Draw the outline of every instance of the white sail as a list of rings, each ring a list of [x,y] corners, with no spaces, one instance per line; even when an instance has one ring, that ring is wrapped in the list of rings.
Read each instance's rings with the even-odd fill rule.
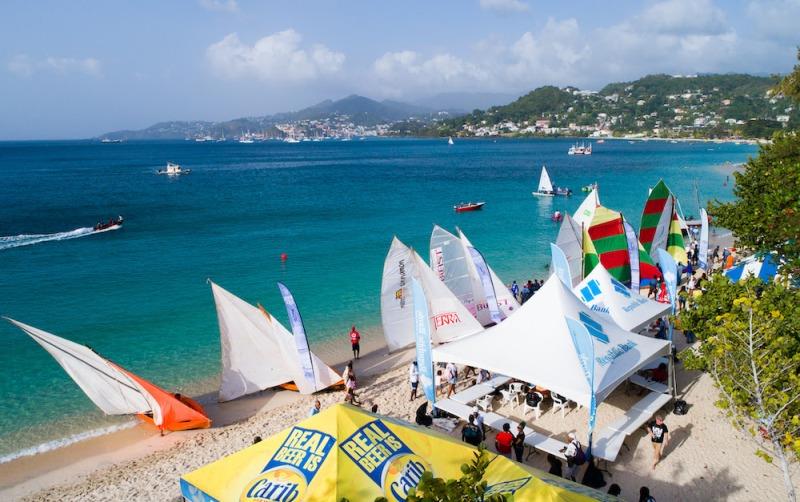
[[[323,389],[340,380],[336,373],[312,353],[315,382],[309,382],[305,377],[293,335],[271,315],[253,306],[212,282],[212,288],[219,322],[222,352],[222,370],[219,401],[228,401],[238,397],[293,381],[301,393],[308,394]]]
[[[698,259],[699,267],[707,271],[708,269],[708,259],[709,237],[709,223],[707,211],[703,208],[700,208],[701,228],[698,249]]]
[[[383,329],[389,350],[393,351],[415,344],[411,277],[416,278],[425,292],[434,329],[431,335],[433,343],[443,343],[482,330],[482,327],[461,302],[414,251],[394,237],[385,263],[381,293],[381,312]]]
[[[490,322],[486,309],[479,309],[479,304],[482,303],[483,294],[479,279],[472,272],[471,261],[465,253],[465,248],[459,238],[437,225],[434,225],[430,241],[430,265],[437,276],[461,302],[474,317],[485,326]]]
[[[510,315],[520,307],[519,303],[508,288],[487,263],[493,286],[494,286],[496,299],[504,318]],[[459,236],[465,249],[472,244],[462,231],[457,229]],[[473,273],[477,280],[477,284],[482,287],[476,269]],[[485,305],[485,299],[482,303]],[[474,263],[472,265],[474,270]]]
[[[583,262],[582,227],[571,217],[567,213],[562,223],[556,241],[556,245],[565,253],[570,269],[572,287],[576,286],[582,279],[583,273]]]
[[[381,289],[381,315],[383,332],[390,352],[412,345],[414,341],[414,329],[411,284],[411,278],[414,274],[416,263],[412,258],[412,250],[394,236],[384,264]]]
[[[573,218],[576,223],[584,228],[588,228],[594,216],[596,208],[600,206],[599,195],[598,190],[595,188],[590,191],[584,200],[575,212]]]
[[[553,192],[553,186],[545,166],[542,166],[542,169],[539,182],[538,189],[539,192],[549,193]]]
[[[415,262],[415,277],[419,282],[427,298],[433,329],[431,339],[434,344],[444,343],[482,331],[483,327],[459,300],[435,274],[419,256],[416,252],[411,251]],[[415,340],[412,326],[411,339]]]
[[[107,415],[123,415],[152,412],[154,423],[159,426],[164,422],[160,407],[155,399],[133,379],[115,365],[85,346],[76,343],[12,319],[7,319],[22,330],[47,351],[93,402]]]

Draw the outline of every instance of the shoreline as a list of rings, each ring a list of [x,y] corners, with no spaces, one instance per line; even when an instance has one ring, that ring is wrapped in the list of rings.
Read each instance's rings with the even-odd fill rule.
[[[212,402],[205,405],[205,409],[212,421],[212,428],[168,433],[162,438],[155,427],[139,422],[130,427],[85,439],[44,452],[17,458],[0,465],[0,499],[17,499],[30,496],[42,490],[66,483],[72,484],[98,472],[164,452],[207,434],[225,434],[227,429],[255,418],[269,415],[271,411],[307,400],[335,397],[337,401],[341,400],[339,391],[325,391],[309,396],[286,390],[269,389],[225,403]],[[362,336],[362,355],[354,364],[357,374],[369,377],[386,373],[408,363],[413,357],[413,347],[387,356],[385,343],[381,334],[379,339],[373,335],[366,341]],[[350,358],[341,356],[330,366],[339,371]]]

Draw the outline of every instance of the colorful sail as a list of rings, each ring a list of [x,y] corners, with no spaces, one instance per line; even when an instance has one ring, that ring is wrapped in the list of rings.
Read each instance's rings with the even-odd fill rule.
[[[675,261],[684,265],[688,263],[688,258],[682,233],[680,221],[677,212],[673,210],[673,212],[669,228],[669,232],[666,245],[667,252],[672,256]]]
[[[578,226],[588,227],[593,219],[596,208],[600,206],[599,195],[598,189],[591,190],[574,214],[573,217]]]
[[[628,254],[627,241],[624,228],[622,214],[601,206],[596,208],[594,216],[588,230],[589,235],[593,242],[600,261],[614,278],[622,282],[630,281],[630,262]]]
[[[600,263],[598,254],[591,238],[589,236],[588,231],[585,227],[582,232],[583,234],[582,242],[583,250],[583,275],[588,276],[596,266]]]
[[[647,253],[657,261],[655,249],[662,248],[666,249],[666,243],[669,229],[670,221],[674,207],[672,195],[663,180],[659,180],[658,184],[652,189],[646,202],[643,212],[640,226],[639,239]]]

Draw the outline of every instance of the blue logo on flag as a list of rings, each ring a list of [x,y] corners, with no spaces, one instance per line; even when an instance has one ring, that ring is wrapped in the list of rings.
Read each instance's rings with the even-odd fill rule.
[[[609,338],[604,332],[601,324],[592,319],[591,317],[581,311],[579,314],[579,318],[586,328],[590,335],[603,343],[608,344],[609,342]]]
[[[627,288],[620,282],[612,277],[613,278],[610,278],[615,291],[620,294],[626,297],[626,298],[630,298],[631,295]]]
[[[601,294],[599,284],[596,280],[592,279],[579,291],[584,302],[591,302],[593,299]]]

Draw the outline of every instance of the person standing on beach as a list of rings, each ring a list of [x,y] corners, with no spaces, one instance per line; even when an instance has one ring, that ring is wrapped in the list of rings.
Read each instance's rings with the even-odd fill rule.
[[[412,361],[411,365],[409,369],[409,377],[411,388],[411,392],[410,401],[415,400],[417,396],[417,392],[419,381],[419,372],[418,365],[417,361]]]
[[[349,336],[354,357],[357,360],[360,356],[360,341],[361,337],[355,326],[353,325],[349,334]]]
[[[449,361],[445,369],[445,374],[447,382],[449,386],[447,396],[445,397],[449,398],[456,390],[456,386],[457,382],[458,372],[457,368],[455,364]]]
[[[510,424],[505,422],[502,426],[502,431],[496,435],[495,444],[496,451],[500,454],[510,459],[511,459],[512,446],[514,439],[514,435],[510,431]]]
[[[462,441],[463,441],[474,446],[479,446],[483,439],[483,435],[481,430],[479,428],[474,422],[475,417],[471,413],[468,418],[468,422],[462,429]]]
[[[562,448],[561,451],[564,455],[567,461],[567,465],[566,478],[576,482],[576,476],[578,468],[585,461],[585,457],[580,442],[577,440],[575,432],[571,432],[567,435],[570,440],[566,447]]]
[[[653,471],[661,458],[663,449],[667,447],[669,439],[669,431],[661,416],[656,416],[655,421],[650,423],[648,426],[648,432],[650,436],[654,451],[654,458],[652,467]]]
[[[518,424],[517,429],[517,433],[513,440],[513,448],[514,452],[517,462],[523,462],[522,457],[524,452],[525,440],[526,436],[524,430],[526,423],[523,421]]]

